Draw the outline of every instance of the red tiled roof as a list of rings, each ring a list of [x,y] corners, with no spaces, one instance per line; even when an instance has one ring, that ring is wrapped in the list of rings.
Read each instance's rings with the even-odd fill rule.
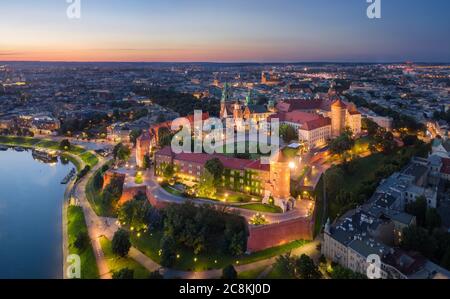
[[[313,100],[295,99],[291,99],[293,100],[284,100],[280,102],[277,106],[277,110],[284,112],[291,112],[295,110],[302,110],[321,109],[323,106],[325,101],[321,99]]]
[[[270,165],[268,164],[261,164],[260,160],[255,160],[253,161],[247,165],[247,168],[260,171],[270,171]]]
[[[166,156],[172,157],[174,153],[173,154],[171,147],[169,146],[167,146],[161,149],[162,150],[157,151],[155,155]]]
[[[302,127],[303,130],[311,131],[325,126],[331,125],[331,119],[329,118],[320,117],[320,118],[306,122]]]
[[[310,131],[324,126],[331,125],[331,119],[323,117],[319,115],[300,111],[295,111],[291,112],[283,113],[278,113],[270,117],[269,120],[277,118],[281,121],[289,122],[294,123],[301,125],[302,129]]]
[[[268,171],[268,165],[261,165],[259,160],[253,160],[239,159],[230,157],[220,154],[212,154],[212,155],[204,153],[186,153],[174,154],[169,146],[162,149],[156,153],[156,155],[173,156],[174,160],[193,163],[204,165],[206,164],[206,162],[212,159],[217,158],[220,160],[224,167],[229,169],[244,170],[248,168],[258,170],[264,171]]]
[[[450,175],[450,159],[448,158],[443,158],[442,161],[443,165],[441,169],[441,173],[443,173],[449,175]]]
[[[272,119],[277,118],[281,121],[291,122],[294,123],[303,124],[309,121],[314,120],[320,118],[320,116],[315,114],[299,111],[295,111],[291,112],[281,112],[274,115],[269,118]]]

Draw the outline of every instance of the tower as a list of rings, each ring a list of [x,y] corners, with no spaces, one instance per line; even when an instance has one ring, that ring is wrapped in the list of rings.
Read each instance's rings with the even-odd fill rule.
[[[253,103],[252,95],[252,91],[253,90],[249,89],[248,94],[247,93],[245,104],[246,102],[246,106],[252,105]]]
[[[271,98],[268,102],[268,106],[267,107],[268,111],[273,112],[275,112],[275,106],[273,98],[272,100]]]
[[[287,200],[291,198],[290,189],[290,179],[291,181],[290,173],[289,162],[281,150],[271,158],[270,164],[269,187],[271,194],[275,200]]]
[[[222,93],[220,109],[220,115],[221,119],[224,119],[228,117],[227,108],[226,106],[228,101],[230,100],[230,92],[228,87],[228,83],[225,83],[224,86]]]
[[[144,162],[145,156],[146,155],[150,153],[151,145],[151,138],[148,132],[144,132],[142,135],[137,138],[136,143],[136,162],[139,167],[143,167],[144,166]]]
[[[338,137],[344,132],[346,124],[346,105],[341,101],[343,100],[338,99],[331,105],[331,109],[332,131],[332,136],[334,137]]]
[[[238,119],[243,117],[242,116],[241,106],[238,101],[236,101],[233,106],[233,115],[234,119]]]

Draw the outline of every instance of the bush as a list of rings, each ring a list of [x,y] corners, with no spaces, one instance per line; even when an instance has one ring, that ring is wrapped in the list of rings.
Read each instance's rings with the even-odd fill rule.
[[[234,265],[227,265],[222,271],[222,279],[226,279],[230,280],[237,279],[237,272],[233,266]]]
[[[175,253],[176,247],[175,240],[170,236],[164,236],[161,240],[161,265],[165,267],[172,267],[174,264],[176,260],[176,251]]]
[[[89,242],[89,237],[87,233],[83,231],[84,232],[79,232],[74,243],[74,245],[80,252],[85,250]]]
[[[130,237],[128,232],[122,229],[119,229],[114,235],[112,242],[112,252],[116,255],[121,256],[119,257],[124,257],[128,254],[129,250],[131,247]]]
[[[112,278],[115,279],[133,279],[134,277],[134,270],[128,269],[129,268],[125,268],[113,273]]]
[[[148,277],[148,279],[162,279],[164,278],[162,274],[158,271],[153,271],[155,272],[151,272]]]
[[[87,165],[78,173],[77,177],[77,180],[79,180],[83,178],[91,169],[92,168],[88,165]]]

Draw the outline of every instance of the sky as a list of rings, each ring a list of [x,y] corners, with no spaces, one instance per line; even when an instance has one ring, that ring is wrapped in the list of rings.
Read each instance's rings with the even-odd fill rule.
[[[81,19],[68,19],[66,12],[69,5],[66,0],[0,0],[0,61],[62,61],[211,62],[311,62],[323,61],[346,62],[399,62],[403,61],[430,62],[450,62],[450,0],[381,0],[381,19],[369,19],[366,14],[368,5],[366,0],[143,0],[81,0]]]

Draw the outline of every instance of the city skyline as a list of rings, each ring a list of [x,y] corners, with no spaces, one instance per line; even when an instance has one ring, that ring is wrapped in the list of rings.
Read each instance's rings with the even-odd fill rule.
[[[71,20],[67,18],[66,12],[68,5],[66,1],[50,0],[42,1],[38,4],[25,0],[2,5],[8,17],[0,19],[0,33],[3,38],[0,44],[0,61],[152,62],[374,62],[397,62],[409,60],[420,62],[450,62],[450,41],[445,37],[450,25],[446,14],[450,9],[449,1],[434,1],[433,6],[419,0],[382,1],[382,19],[372,20],[366,16],[367,3],[363,0],[354,0],[337,3],[328,0],[310,1],[294,1],[290,0],[276,1],[206,1],[202,0],[186,1],[153,1],[147,4],[140,1],[130,1],[125,5],[119,1],[81,1],[81,19]]]

